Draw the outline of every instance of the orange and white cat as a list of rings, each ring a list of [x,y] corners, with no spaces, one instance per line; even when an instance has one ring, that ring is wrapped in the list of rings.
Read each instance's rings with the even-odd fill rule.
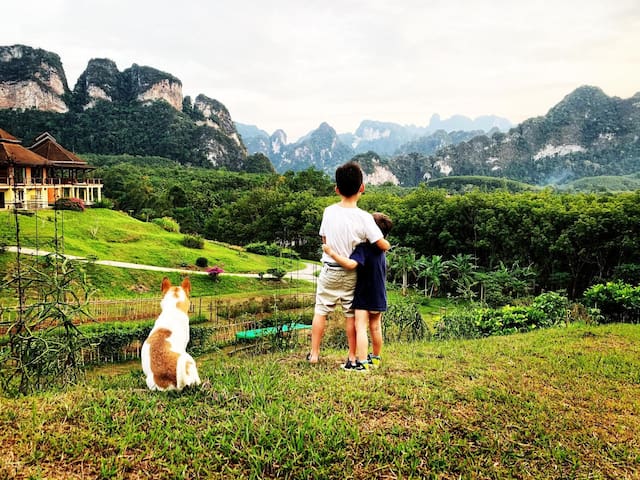
[[[184,387],[201,384],[194,359],[185,351],[189,340],[189,319],[188,315],[190,303],[189,297],[191,286],[189,279],[185,278],[180,286],[172,286],[170,280],[164,277],[161,288],[163,296],[161,302],[161,312],[141,349],[141,361],[148,388],[152,390],[182,390]]]

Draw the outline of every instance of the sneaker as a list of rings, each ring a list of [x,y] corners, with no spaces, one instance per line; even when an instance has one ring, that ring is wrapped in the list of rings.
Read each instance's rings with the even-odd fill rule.
[[[370,354],[369,353],[367,359],[369,364],[374,367],[379,367],[381,363],[381,357],[376,355]]]
[[[366,372],[369,370],[370,366],[368,362],[360,362],[357,359],[353,368],[354,371],[362,372]]]
[[[352,370],[356,368],[356,363],[358,362],[353,362],[349,359],[347,359],[346,363],[345,363],[342,365],[341,366],[342,369],[347,370]]]

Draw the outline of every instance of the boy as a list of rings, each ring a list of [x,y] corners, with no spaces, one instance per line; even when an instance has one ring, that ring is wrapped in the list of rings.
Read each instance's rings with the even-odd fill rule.
[[[364,243],[357,246],[350,258],[338,255],[327,245],[323,245],[323,251],[332,257],[339,265],[348,270],[357,269],[357,280],[352,307],[355,311],[355,317],[354,321],[347,320],[347,335],[349,343],[349,355],[343,369],[365,371],[368,364],[378,366],[381,360],[380,356],[383,342],[381,327],[382,312],[386,311],[387,307],[386,288],[386,259],[385,252],[370,243]],[[386,238],[393,225],[389,217],[381,213],[374,213],[373,218]],[[370,330],[373,354],[367,356],[367,349],[368,345],[366,331],[368,325]]]
[[[383,251],[390,249],[390,244],[383,236],[372,215],[357,207],[357,203],[364,190],[363,174],[359,165],[354,162],[349,162],[335,169],[336,191],[340,196],[341,201],[325,208],[319,232],[324,244],[328,244],[339,255],[349,257],[357,245],[366,241],[376,244]],[[351,307],[356,281],[356,271],[344,269],[324,252],[322,256],[323,267],[318,278],[314,314],[311,333],[311,349],[306,359],[311,363],[318,363],[320,346],[326,323],[327,316],[340,301],[347,318],[353,318],[354,313]]]

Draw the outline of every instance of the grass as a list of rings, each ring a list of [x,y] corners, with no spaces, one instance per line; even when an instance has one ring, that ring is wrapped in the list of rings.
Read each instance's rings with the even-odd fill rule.
[[[64,254],[91,257],[97,260],[111,260],[174,268],[189,268],[201,271],[194,265],[198,257],[206,257],[210,266],[219,265],[225,270],[216,283],[204,275],[190,274],[194,297],[212,295],[246,297],[248,291],[253,295],[312,292],[314,284],[285,276],[282,282],[258,279],[258,273],[276,267],[291,271],[303,268],[302,262],[289,259],[265,256],[248,253],[240,248],[206,240],[204,249],[192,249],[184,247],[180,243],[184,235],[164,231],[155,224],[139,221],[120,212],[103,209],[89,209],[84,212],[58,211],[58,234],[64,233]],[[157,297],[162,277],[167,276],[175,283],[179,283],[185,274],[126,269],[94,264],[86,264],[87,279],[95,289],[94,298],[118,298]],[[19,215],[19,226],[22,246],[47,251],[54,251],[54,210],[43,210],[32,216]],[[11,212],[0,212],[0,243],[15,244],[15,219]],[[0,270],[7,272],[14,268],[16,255],[12,253],[0,254]],[[4,289],[0,294],[0,299],[11,303],[15,293]],[[255,277],[233,277],[230,273],[255,273]]]
[[[54,210],[41,210],[35,215],[18,215],[22,246],[47,251],[55,251],[54,241],[56,225],[59,236],[63,237],[63,254],[87,257],[91,256],[99,260],[112,260],[173,268],[195,265],[197,257],[206,257],[210,266],[219,265],[227,272],[242,273],[254,273],[265,272],[270,268],[280,267],[286,270],[296,270],[303,267],[300,262],[287,259],[257,255],[245,252],[241,249],[217,242],[206,241],[204,249],[192,249],[181,245],[184,234],[168,232],[153,223],[143,222],[120,212],[104,209],[89,209],[83,212],[59,211],[56,222]],[[15,220],[12,212],[0,212],[0,222],[1,240],[11,245],[15,245]]]
[[[365,375],[341,371],[338,366],[345,350],[323,350],[320,365],[310,367],[302,359],[307,348],[291,353],[231,357],[221,352],[196,359],[206,385],[180,394],[147,392],[138,363],[107,367],[92,371],[85,385],[18,399],[0,399],[0,477],[61,479],[86,478],[424,478],[456,479],[551,478],[636,479],[640,470],[640,325],[571,326],[480,340],[385,345],[382,368]]]

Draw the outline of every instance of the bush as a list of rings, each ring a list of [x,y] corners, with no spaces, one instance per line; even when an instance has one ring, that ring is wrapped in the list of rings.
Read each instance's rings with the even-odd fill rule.
[[[479,315],[479,309],[468,310],[458,310],[443,316],[436,326],[434,336],[438,340],[457,339],[468,339],[479,338],[482,336],[480,330],[477,325],[477,319]]]
[[[200,249],[204,249],[204,239],[197,235],[185,235],[182,240],[182,245],[188,248]]]
[[[279,246],[273,243],[268,245],[266,242],[258,242],[254,243],[246,244],[245,249],[248,252],[263,255],[275,256],[279,256],[281,249]]]
[[[542,294],[534,299],[531,306],[505,306],[497,309],[483,308],[455,311],[444,316],[436,327],[435,337],[439,339],[464,338],[478,338],[495,335],[502,335],[521,332],[563,324],[568,316],[568,298],[553,292]]]
[[[219,279],[219,275],[223,273],[224,273],[224,271],[221,267],[217,266],[214,266],[214,267],[207,269],[208,276],[213,280],[217,281]]]
[[[586,306],[594,309],[598,309],[602,316],[601,321],[607,323],[614,322],[637,323],[640,321],[640,287],[636,287],[622,282],[608,282],[605,284],[600,284],[594,285],[585,291],[583,295],[583,301]]]
[[[206,268],[208,265],[208,259],[205,257],[198,257],[195,262],[196,266],[197,266],[201,268]]]
[[[78,198],[60,198],[54,203],[54,208],[58,210],[63,210],[78,211],[82,212],[85,210],[85,206],[84,201]]]
[[[551,326],[566,321],[568,314],[569,302],[567,297],[555,292],[548,292],[542,294],[535,298],[532,304],[532,308],[539,310],[544,313],[546,325],[541,326]]]
[[[383,313],[382,329],[385,340],[405,340],[410,341],[421,340],[429,337],[430,333],[422,316],[419,311],[416,303],[409,299],[401,299],[396,303],[389,305],[387,312]]]
[[[273,276],[275,279],[280,280],[286,275],[286,270],[285,270],[281,268],[269,268],[271,269],[267,269],[267,273]]]
[[[113,209],[114,207],[114,202],[111,200],[107,198],[103,198],[99,201],[95,202],[90,206],[93,208]]]
[[[160,218],[154,218],[151,223],[158,225],[166,231],[176,233],[180,233],[180,226],[177,221],[170,217],[164,217]]]

